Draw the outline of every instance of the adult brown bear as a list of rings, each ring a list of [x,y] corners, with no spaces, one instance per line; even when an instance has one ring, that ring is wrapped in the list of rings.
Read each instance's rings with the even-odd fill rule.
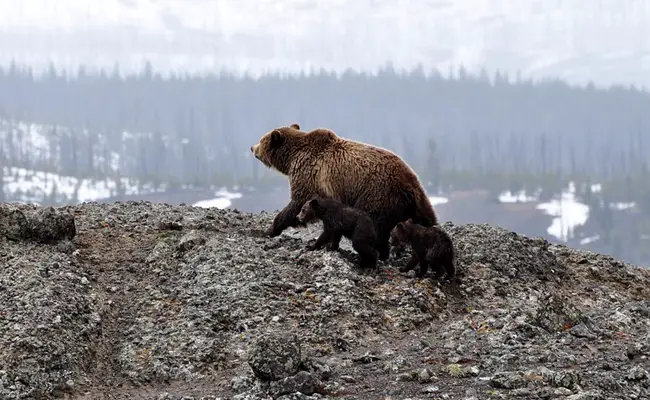
[[[276,217],[268,233],[272,237],[279,235],[286,228],[304,225],[297,220],[297,216],[305,202],[315,196],[334,198],[349,206],[363,210],[372,218],[378,239],[377,248],[380,260],[386,260],[389,255],[389,243],[391,231],[397,223],[409,219],[424,226],[437,225],[437,218],[430,202],[416,174],[400,157],[388,150],[340,137],[328,129],[315,129],[309,132],[301,131],[298,123],[287,127],[279,127],[265,134],[251,149],[256,158],[265,165],[289,177],[291,196],[291,201]]]

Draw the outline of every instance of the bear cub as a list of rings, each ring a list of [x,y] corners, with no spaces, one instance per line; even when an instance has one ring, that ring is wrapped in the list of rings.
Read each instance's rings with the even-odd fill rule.
[[[323,223],[323,231],[314,244],[306,246],[308,250],[319,250],[325,243],[329,242],[328,250],[333,251],[338,249],[342,235],[351,240],[353,249],[359,254],[361,267],[376,270],[378,256],[375,246],[377,238],[372,219],[363,211],[347,206],[338,200],[319,197],[314,197],[303,204],[297,219],[302,223],[310,223],[320,219]]]
[[[412,256],[407,265],[400,268],[400,272],[407,272],[415,267],[419,262],[420,268],[415,275],[420,278],[425,275],[429,267],[434,269],[436,278],[439,278],[446,274],[446,279],[451,280],[455,277],[455,250],[450,236],[438,225],[427,227],[414,223],[410,219],[405,222],[398,223],[391,233],[391,245],[398,247],[409,245],[412,250]]]

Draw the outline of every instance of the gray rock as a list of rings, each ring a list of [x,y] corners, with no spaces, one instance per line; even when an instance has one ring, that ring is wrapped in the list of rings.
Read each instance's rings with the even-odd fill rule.
[[[63,240],[70,240],[74,238],[76,234],[75,216],[60,210],[56,210],[52,207],[38,208],[36,212],[29,216],[28,220],[29,224],[29,239],[42,243],[51,243]]]
[[[556,396],[563,396],[563,397],[571,395],[572,393],[570,389],[562,387],[553,390],[553,395]]]
[[[246,375],[242,375],[244,376],[237,376],[231,379],[231,386],[233,390],[237,393],[240,393],[248,389],[252,386],[253,382],[253,381],[250,376]]]
[[[431,381],[431,376],[428,370],[427,369],[423,369],[418,373],[418,377],[417,378],[420,383],[427,383]]]
[[[422,389],[422,393],[430,394],[439,392],[440,390],[441,389],[437,386],[427,386]]]
[[[0,205],[0,234],[10,240],[14,240],[14,241],[26,239],[29,234],[29,225],[27,219],[22,211],[8,206]]]
[[[580,378],[579,374],[574,371],[565,371],[557,373],[553,376],[552,380],[552,384],[557,387],[561,387],[569,389],[575,389],[580,383]]]
[[[520,388],[526,385],[526,381],[520,373],[516,372],[501,372],[494,375],[490,380],[490,385],[495,388],[512,389]]]
[[[271,382],[270,392],[271,392],[274,398],[289,394],[300,393],[308,396],[317,393],[323,392],[323,384],[313,375],[305,371],[299,371],[296,375],[282,379],[282,380]]]
[[[314,374],[321,380],[327,380],[331,377],[332,373],[332,368],[327,363],[312,359],[308,359],[303,361],[303,366],[308,370]]]
[[[646,370],[641,367],[641,366],[637,365],[637,366],[632,367],[628,372],[625,378],[631,381],[637,381],[644,380],[648,379],[649,374]]]
[[[41,243],[55,243],[61,241],[74,239],[76,233],[75,216],[55,207],[47,207],[32,209],[25,209],[21,210],[11,206],[4,205],[0,205],[0,234],[10,240],[29,240]]]
[[[180,251],[188,251],[197,246],[203,245],[206,240],[201,234],[201,233],[195,230],[192,230],[181,238],[178,244],[177,249]]]
[[[254,342],[248,354],[248,363],[257,378],[266,381],[276,381],[297,374],[301,364],[301,349],[297,334],[291,334],[280,335],[273,334],[271,335],[264,335]]]
[[[596,391],[583,391],[566,397],[566,400],[603,400],[604,398],[602,394],[600,392]]]
[[[563,331],[571,328],[582,321],[582,314],[574,307],[569,299],[556,294],[548,294],[541,302],[531,323],[544,329],[549,332],[553,333]]]
[[[412,371],[408,372],[401,373],[397,376],[397,380],[400,381],[407,382],[414,381],[418,378],[418,374],[417,371]]]

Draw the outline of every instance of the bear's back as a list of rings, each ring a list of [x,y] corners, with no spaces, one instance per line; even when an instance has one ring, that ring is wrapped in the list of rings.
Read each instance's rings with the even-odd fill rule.
[[[324,196],[336,198],[350,204],[349,199],[364,196],[380,196],[389,195],[392,191],[401,192],[403,187],[411,188],[418,179],[415,173],[401,158],[391,151],[364,143],[338,137],[324,146],[320,146],[315,154],[317,160],[313,162],[315,179]]]

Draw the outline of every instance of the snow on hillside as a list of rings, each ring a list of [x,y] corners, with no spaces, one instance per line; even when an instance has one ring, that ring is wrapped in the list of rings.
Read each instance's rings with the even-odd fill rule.
[[[537,204],[535,208],[541,210],[546,214],[553,217],[552,223],[547,229],[548,234],[560,240],[565,241],[569,239],[576,228],[583,225],[587,222],[589,215],[589,207],[576,199],[576,190],[574,182],[569,182],[569,186],[553,199],[547,202]],[[531,202],[538,203],[540,191],[530,194],[523,190],[516,193],[505,191],[499,195],[499,201],[503,203],[527,203]]]
[[[576,228],[587,223],[589,216],[589,206],[579,201],[576,195],[576,187],[574,182],[569,182],[567,187],[558,195],[553,199],[547,202],[537,204],[536,208],[543,211],[548,215],[553,217],[552,223],[547,229],[548,234],[560,240],[565,241],[569,240],[572,236]],[[524,190],[517,193],[513,193],[509,191],[504,191],[499,197],[500,202],[505,203],[514,203],[539,202],[539,192],[529,195]],[[609,204],[610,209],[621,211],[632,208],[636,205],[634,202],[617,202]],[[601,191],[601,184],[593,184],[590,190],[594,193]],[[586,244],[598,239],[598,237],[590,237],[581,240],[581,244]]]
[[[471,71],[485,65],[492,72],[497,68],[533,77],[558,76],[576,84],[594,80],[597,84],[628,83],[650,85],[650,41],[643,39],[650,36],[650,0],[547,0],[466,0],[458,1],[436,0],[283,0],[107,0],[100,2],[83,2],[75,0],[0,0],[0,61],[7,63],[13,57],[36,68],[45,67],[51,59],[61,66],[74,67],[80,63],[111,68],[116,60],[126,69],[141,67],[145,57],[163,71],[178,69],[189,71],[215,70],[221,67],[258,74],[267,69],[296,71],[324,67],[341,71],[347,67],[371,71],[389,61],[398,68],[411,68],[420,63],[428,69],[436,66],[444,74],[450,65],[466,65]]]
[[[23,168],[11,167],[3,167],[3,174],[4,192],[10,201],[15,201],[38,204],[50,199],[58,203],[81,202],[95,201],[117,195],[117,181],[110,179],[95,180],[78,178],[39,171],[28,170]],[[124,188],[124,193],[128,195],[139,194],[142,190],[126,178],[121,178],[121,184]],[[154,191],[154,188],[145,187],[145,191]]]
[[[152,137],[150,132],[133,132],[125,131],[114,133],[99,132],[92,135],[85,129],[72,129],[65,126],[28,123],[17,120],[0,119],[0,161],[4,160],[5,165],[15,166],[37,171],[45,169],[49,172],[60,173],[67,166],[73,169],[88,167],[84,165],[71,166],[70,156],[73,147],[77,153],[77,162],[82,163],[88,162],[87,154],[92,147],[92,167],[87,169],[89,175],[100,171],[104,174],[129,171],[132,166],[129,160],[137,159],[137,141],[144,137]],[[171,146],[171,139],[163,136],[163,146]]]
[[[47,136],[50,127],[37,124],[28,124],[20,121],[16,122],[7,120],[0,119],[0,142],[5,143],[9,143],[9,146],[14,146],[18,149],[22,149],[36,159],[41,159],[50,156],[50,142]],[[10,156],[11,148],[2,148],[3,153],[6,157]]]
[[[567,241],[570,237],[576,227],[584,225],[587,221],[589,216],[589,207],[576,199],[576,190],[574,182],[570,182],[568,188],[561,193],[557,198],[545,203],[538,204],[536,208],[542,210],[547,214],[554,217],[551,226],[547,229],[547,233],[563,241]]]
[[[233,199],[241,198],[243,194],[236,192],[229,192],[226,188],[222,188],[215,192],[215,198],[210,199],[206,200],[202,200],[194,203],[193,206],[197,207],[206,208],[215,208],[224,209],[230,207]]]
[[[57,165],[61,165],[60,150],[57,145],[67,137],[85,137],[81,141],[85,140],[87,133],[85,130],[73,131],[67,127],[59,125],[48,125],[29,123],[14,120],[0,119],[0,143],[2,143],[2,147],[0,147],[0,156],[4,156],[9,163],[13,159],[28,160],[29,163],[47,163]],[[110,154],[113,165],[119,161],[119,154],[114,153]],[[100,154],[96,154],[96,159],[104,158]]]

